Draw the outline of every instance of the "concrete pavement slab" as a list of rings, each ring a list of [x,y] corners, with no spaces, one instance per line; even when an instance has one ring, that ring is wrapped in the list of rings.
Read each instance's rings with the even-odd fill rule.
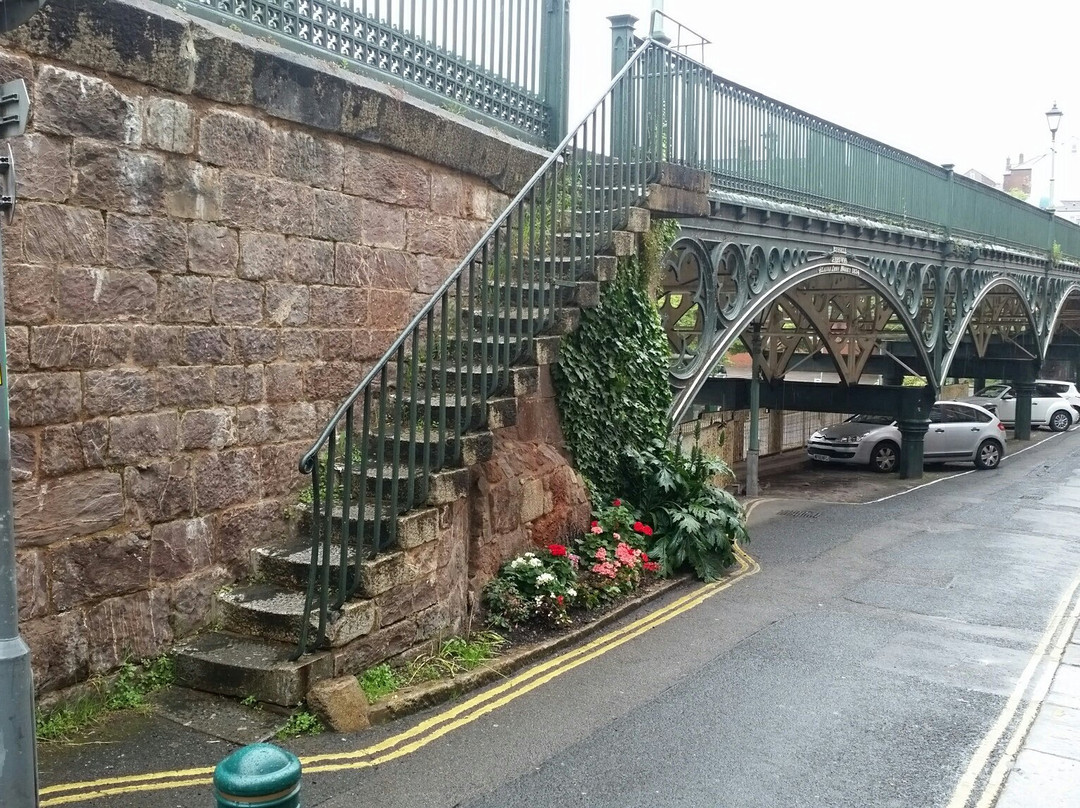
[[[1068,665],[1060,667],[1055,677],[1046,700],[1049,704],[1076,709],[1080,709],[1080,667]]]
[[[1024,750],[1019,754],[1005,786],[994,808],[1063,808],[1077,805],[1077,791],[1080,786],[1080,762],[1033,750]]]
[[[1080,710],[1046,703],[1041,709],[1025,741],[1023,748],[1080,761]]]

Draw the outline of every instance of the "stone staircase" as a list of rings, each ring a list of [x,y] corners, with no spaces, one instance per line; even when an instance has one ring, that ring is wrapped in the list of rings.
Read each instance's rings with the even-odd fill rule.
[[[540,378],[556,359],[559,340],[579,323],[581,309],[598,303],[601,284],[615,277],[618,257],[635,251],[638,235],[649,228],[649,212],[632,208],[627,231],[606,234],[609,253],[584,262],[566,257],[584,254],[583,241],[593,238],[563,220],[555,259],[519,261],[520,271],[480,285],[466,308],[448,315],[474,327],[461,329],[416,366],[418,379],[398,378],[377,391],[384,411],[406,416],[396,435],[365,420],[347,477],[343,455],[334,461],[340,481],[328,509],[309,504],[296,506],[280,543],[252,551],[250,579],[216,594],[216,626],[175,649],[178,683],[192,688],[291,707],[301,702],[311,685],[320,679],[349,674],[420,647],[435,637],[461,629],[467,606],[468,502],[477,465],[491,459],[497,432],[516,425],[520,409],[539,393]],[[297,656],[297,641],[305,620],[305,593],[312,567],[312,529],[331,534],[328,563],[319,568],[319,585],[328,588],[333,603],[317,650]],[[466,427],[458,439],[442,428],[454,418]],[[307,619],[312,633],[320,634],[318,615],[313,611]],[[409,474],[410,465],[433,467],[431,474]],[[500,356],[516,357],[508,367],[492,360]],[[492,314],[492,299],[511,304]],[[339,598],[343,586],[352,597]]]

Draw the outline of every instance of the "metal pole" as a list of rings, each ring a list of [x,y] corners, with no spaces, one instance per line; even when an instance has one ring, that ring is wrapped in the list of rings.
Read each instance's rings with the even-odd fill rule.
[[[751,346],[752,370],[750,381],[750,412],[749,445],[746,460],[746,481],[745,492],[747,497],[757,497],[759,492],[759,440],[760,394],[759,385],[761,338],[760,333],[760,323],[756,322],[752,324]]]
[[[4,307],[0,304],[0,803],[6,808],[37,808],[37,771],[33,681],[29,648],[19,634],[14,530],[12,500],[7,357]],[[22,134],[27,119],[28,97],[24,81],[20,79],[0,86],[0,139]],[[14,212],[16,184],[10,146],[0,158],[0,209],[10,224]],[[0,238],[0,301],[4,301],[2,247]]]

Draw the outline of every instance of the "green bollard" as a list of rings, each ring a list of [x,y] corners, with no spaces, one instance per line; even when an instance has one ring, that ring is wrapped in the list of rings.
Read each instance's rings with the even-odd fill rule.
[[[271,744],[260,743],[241,747],[219,763],[215,770],[213,779],[218,808],[300,808],[301,764],[297,757],[289,752]]]

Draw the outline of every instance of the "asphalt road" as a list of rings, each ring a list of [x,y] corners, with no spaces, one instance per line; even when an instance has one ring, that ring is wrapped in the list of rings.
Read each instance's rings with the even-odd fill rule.
[[[749,548],[762,570],[684,613],[411,752],[374,767],[305,776],[304,805],[337,808],[371,805],[400,808],[591,806],[944,806],[1026,672],[1054,611],[1080,574],[1080,435],[1067,432],[1010,459],[998,470],[955,477],[867,506],[764,502]],[[356,747],[356,739],[323,737],[296,744],[297,753],[334,752]],[[421,729],[435,712],[411,720]],[[984,777],[975,777],[973,801]]]

